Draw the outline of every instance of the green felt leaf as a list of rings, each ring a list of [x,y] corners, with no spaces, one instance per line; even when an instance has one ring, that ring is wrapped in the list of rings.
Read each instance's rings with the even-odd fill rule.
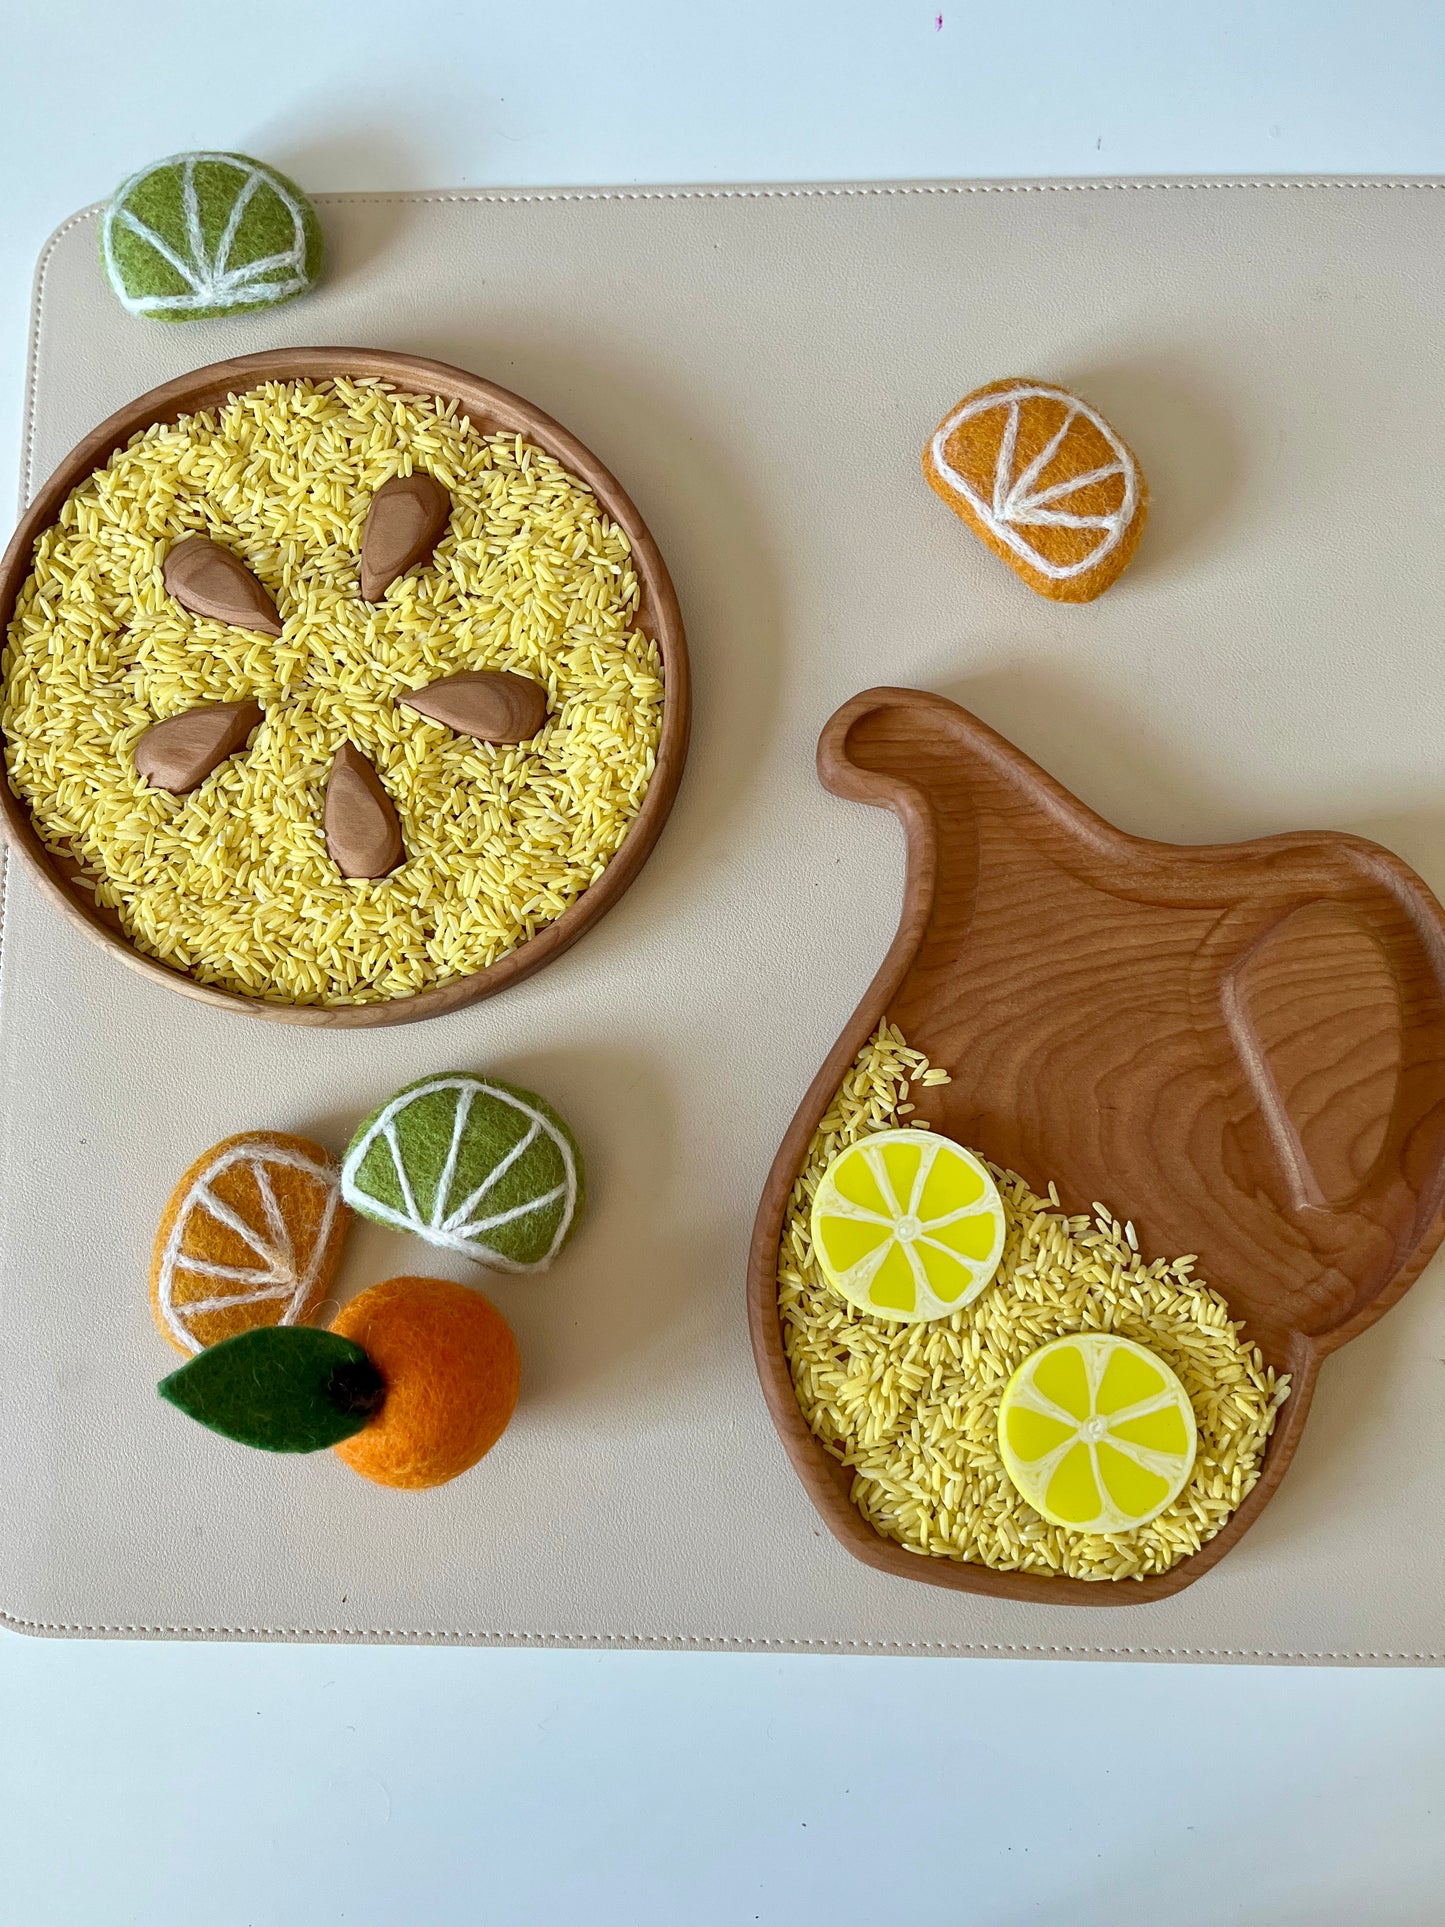
[[[309,1327],[276,1325],[249,1330],[209,1347],[158,1384],[160,1396],[203,1425],[240,1443],[275,1452],[310,1452],[329,1447],[363,1429],[380,1406],[385,1388],[380,1374],[362,1347],[329,1331]]]

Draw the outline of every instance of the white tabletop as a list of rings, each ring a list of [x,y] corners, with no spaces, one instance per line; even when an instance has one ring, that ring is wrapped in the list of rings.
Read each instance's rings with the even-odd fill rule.
[[[278,1923],[614,1923],[880,1922],[1244,1924],[1435,1923],[1445,1865],[1445,1674],[744,1656],[49,1643],[0,1634],[0,1927]],[[49,229],[143,161],[184,146],[230,146],[269,157],[314,189],[729,179],[1189,172],[1445,173],[1445,14],[1402,0],[1269,0],[1186,10],[1112,0],[983,10],[952,0],[655,0],[525,5],[254,0],[243,10],[78,0],[6,23],[12,85],[0,131],[0,468],[13,463],[30,268]]]

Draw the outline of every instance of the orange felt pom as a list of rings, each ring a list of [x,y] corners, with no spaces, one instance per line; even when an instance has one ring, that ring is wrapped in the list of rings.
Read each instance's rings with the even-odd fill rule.
[[[520,1379],[519,1354],[513,1333],[499,1310],[479,1292],[449,1281],[427,1277],[398,1277],[373,1286],[344,1306],[330,1329],[364,1348],[386,1384],[385,1398],[373,1422],[332,1449],[355,1471],[380,1484],[409,1489],[433,1487],[456,1477],[483,1457],[505,1430],[516,1405]]]
[[[151,1309],[160,1332],[176,1349],[190,1354],[261,1325],[307,1323],[327,1291],[352,1214],[339,1195],[340,1169],[322,1146],[307,1139],[257,1130],[227,1138],[206,1151],[184,1174],[165,1208],[154,1245],[150,1277]]]

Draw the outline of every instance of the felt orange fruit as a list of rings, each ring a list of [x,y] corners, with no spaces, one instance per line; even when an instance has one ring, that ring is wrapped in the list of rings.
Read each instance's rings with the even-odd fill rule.
[[[442,1484],[470,1468],[497,1442],[511,1418],[520,1388],[520,1359],[513,1333],[499,1310],[481,1293],[450,1281],[425,1277],[398,1277],[373,1286],[345,1305],[330,1329],[361,1348],[384,1381],[384,1397],[373,1419],[332,1449],[356,1472],[380,1484],[413,1490]]]
[[[150,1283],[153,1316],[163,1336],[178,1350],[191,1354],[261,1325],[306,1323],[325,1294],[335,1270],[351,1213],[340,1197],[340,1169],[319,1143],[283,1134],[255,1130],[227,1138],[206,1151],[183,1175],[164,1211],[154,1245]]]

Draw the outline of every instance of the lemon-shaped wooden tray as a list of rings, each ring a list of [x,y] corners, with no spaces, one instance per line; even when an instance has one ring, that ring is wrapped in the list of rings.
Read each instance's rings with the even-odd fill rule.
[[[198,1001],[252,1016],[313,1026],[374,1026],[411,1021],[461,1008],[521,980],[564,952],[615,903],[642,868],[670,812],[685,762],[690,716],[688,659],[681,615],[668,571],[646,524],[619,482],[591,451],[535,405],[487,380],[446,364],[396,352],[339,346],[272,350],[211,364],[147,392],[108,418],[70,452],[37,494],[0,562],[0,641],[31,568],[34,542],[55,520],[68,494],[143,429],[209,408],[262,383],[337,377],[383,380],[404,392],[454,401],[480,434],[518,433],[554,457],[592,490],[606,514],[626,534],[639,587],[638,628],[655,641],[662,661],[665,691],[654,773],[624,840],[599,877],[535,935],[484,968],[412,994],[370,1003],[294,1003],[244,995],[204,982],[136,948],[115,915],[76,882],[81,867],[47,847],[9,781],[0,779],[0,813],[9,842],[65,918],[139,972]]]
[[[825,726],[817,758],[822,783],[839,796],[893,810],[906,828],[908,864],[902,925],[880,971],[803,1101],[773,1165],[757,1218],[750,1262],[749,1313],[755,1358],[770,1411],[796,1471],[826,1524],[853,1554],[881,1571],[941,1586],[1031,1601],[1096,1606],[1142,1603],[1180,1591],[1221,1559],[1260,1515],[1295,1454],[1322,1360],[1374,1322],[1405,1292],[1445,1235],[1445,912],[1419,876],[1383,847],[1343,833],[1296,833],[1227,846],[1179,846],[1137,839],[1110,826],[970,713],[934,694],[884,687],[853,698]],[[878,1534],[851,1502],[852,1474],[809,1433],[794,1394],[779,1323],[775,1266],[787,1200],[815,1129],[858,1051],[885,1015],[953,1081],[912,1093],[921,1119],[1043,1188],[1052,1179],[1071,1213],[1104,1198],[1132,1219],[1144,1253],[1191,1253],[1265,1359],[1293,1381],[1254,1488],[1217,1535],[1165,1574],[1114,1583],[1001,1571],[909,1551]]]

